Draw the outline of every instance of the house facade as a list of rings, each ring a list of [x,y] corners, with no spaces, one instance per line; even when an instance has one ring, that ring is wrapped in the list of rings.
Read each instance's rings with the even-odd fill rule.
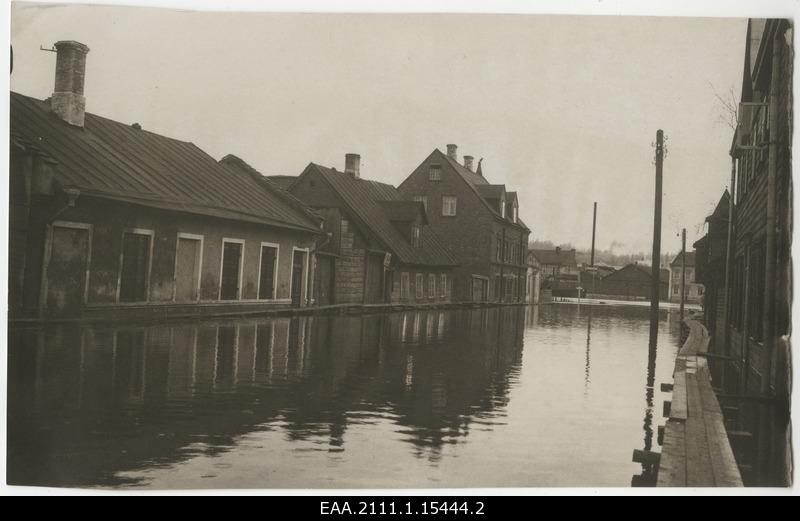
[[[320,305],[343,304],[438,304],[451,302],[453,290],[453,272],[457,261],[448,251],[440,237],[431,227],[424,205],[403,195],[394,186],[360,178],[360,156],[347,153],[345,172],[311,163],[289,187],[291,194],[323,216],[328,239],[316,252],[316,303]]]
[[[695,253],[695,279],[704,286],[703,308],[706,327],[713,338],[724,338],[725,311],[726,307],[725,298],[725,279],[728,238],[728,229],[730,205],[730,194],[726,189],[712,214],[706,218],[707,232],[703,237],[694,243]]]
[[[684,253],[680,253],[670,262],[669,293],[669,299],[673,302],[680,302],[683,293],[682,286],[682,282],[685,286],[685,302],[699,303],[702,302],[704,295],[704,286],[696,280],[695,251],[685,253],[685,264],[684,262]],[[684,269],[685,265],[685,280],[683,275]]]
[[[76,41],[58,42],[55,92],[47,101],[11,92],[10,192],[9,299],[11,317],[97,316],[135,311],[151,316],[227,312],[241,308],[305,306],[310,302],[310,259],[316,242],[322,235],[320,218],[274,186],[216,160],[191,143],[148,132],[139,125],[122,123],[85,112],[83,89],[88,48]]]
[[[422,204],[426,210],[430,226],[459,264],[453,271],[453,288],[452,297],[455,302],[476,302],[521,303],[525,301],[528,269],[527,260],[527,248],[530,231],[519,217],[519,200],[516,192],[506,190],[505,185],[490,184],[483,172],[481,160],[475,169],[473,156],[464,156],[464,164],[458,162],[456,145],[448,145],[446,154],[436,149],[402,182],[398,189],[403,195]]]
[[[540,264],[543,284],[547,288],[551,290],[554,296],[571,297],[577,296],[580,283],[580,269],[576,261],[576,249],[565,250],[557,246],[554,250],[532,249],[532,254]]]

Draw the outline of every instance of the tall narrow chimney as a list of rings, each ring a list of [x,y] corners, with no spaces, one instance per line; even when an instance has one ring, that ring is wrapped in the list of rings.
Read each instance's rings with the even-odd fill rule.
[[[447,147],[447,156],[452,159],[457,160],[457,145],[453,144],[448,144]]]
[[[471,171],[473,171],[473,163],[474,157],[469,155],[465,155],[464,158],[464,167]]]
[[[347,153],[345,157],[345,172],[355,178],[360,178],[360,155],[353,153]]]
[[[85,111],[84,85],[86,56],[90,49],[85,45],[75,41],[60,41],[54,44],[57,50],[55,85],[51,100],[51,110],[63,120],[71,125],[83,127],[84,123]]]

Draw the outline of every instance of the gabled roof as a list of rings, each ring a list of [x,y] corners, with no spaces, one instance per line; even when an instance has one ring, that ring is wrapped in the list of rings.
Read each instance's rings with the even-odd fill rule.
[[[605,276],[603,280],[614,278],[626,272],[635,271],[644,274],[649,278],[652,277],[652,268],[651,266],[635,263],[631,263]],[[665,269],[660,269],[660,283],[665,284],[669,279],[669,270]]]
[[[396,212],[400,207],[407,211],[415,205],[418,211],[421,205],[406,198],[393,186],[386,184],[354,177],[349,174],[311,163],[306,168],[296,182],[312,172],[318,173],[338,195],[346,207],[347,211],[358,219],[362,227],[372,233],[375,239],[384,245],[402,263],[412,265],[443,266],[454,266],[458,263],[445,248],[434,231],[428,228],[422,232],[422,247],[416,249],[391,222],[391,217],[396,217]]]
[[[541,264],[568,266],[577,266],[576,255],[576,250],[550,250],[532,249],[531,252]]]
[[[503,218],[500,213],[498,208],[492,206],[481,191],[489,193],[495,193],[497,188],[483,188],[486,186],[503,187],[503,192],[505,189],[505,185],[490,185],[483,175],[472,171],[462,165],[456,160],[443,153],[437,147],[431,155],[444,162],[448,163],[456,172],[476,194],[488,210],[492,212],[497,219],[514,226],[518,226],[526,231],[530,231],[523,221],[518,218],[515,224],[508,218]],[[478,172],[482,172],[481,164],[482,158],[479,162]]]
[[[480,195],[485,199],[490,200],[500,200],[505,193],[505,185],[494,185],[487,184],[483,185],[476,185],[475,187]]]
[[[260,182],[248,173],[228,168],[191,143],[170,138],[86,112],[84,128],[69,125],[52,113],[48,102],[11,92],[10,128],[20,142],[34,143],[35,147],[57,163],[55,170],[56,181],[63,188],[76,188],[86,195],[168,210],[180,211],[234,220],[319,233],[318,222],[306,213],[287,203],[274,187]]]
[[[290,187],[297,178],[297,176],[283,175],[269,175],[268,178],[273,182],[286,191]]]
[[[730,194],[727,189],[726,189],[717,204],[713,213],[706,218],[706,222],[715,221],[728,221],[729,217]]]
[[[686,267],[695,267],[695,252],[691,252],[686,252]],[[670,266],[677,267],[683,264],[682,263],[683,254],[681,251],[670,264]]]

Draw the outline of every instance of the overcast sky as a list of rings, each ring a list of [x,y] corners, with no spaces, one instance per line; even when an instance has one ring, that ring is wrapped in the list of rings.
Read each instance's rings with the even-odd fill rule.
[[[420,15],[228,14],[113,7],[45,7],[20,4],[12,7],[13,91],[44,99],[52,93],[56,55],[38,50],[66,38],[89,45],[85,91],[87,111],[128,123],[139,122],[145,129],[197,144],[217,159],[234,152],[264,174],[299,174],[310,161],[342,169],[347,151],[362,154],[362,177],[398,184],[435,148],[457,143],[460,153],[481,157],[488,181],[520,192],[520,215],[533,231],[533,238],[588,247],[591,241],[592,202],[599,202],[597,247],[634,252],[651,249],[654,171],[652,142],[659,127],[669,138],[665,168],[662,252],[680,249],[679,229],[686,226],[690,243],[701,236],[704,217],[712,211],[729,180],[731,130],[718,120],[723,112],[711,86],[721,93],[740,89],[746,23],[745,19],[596,17],[509,15]]]

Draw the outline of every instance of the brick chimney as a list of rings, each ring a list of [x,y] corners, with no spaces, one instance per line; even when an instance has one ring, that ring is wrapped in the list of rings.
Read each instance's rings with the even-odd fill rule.
[[[353,153],[347,153],[345,157],[345,168],[344,172],[348,174],[357,179],[360,177],[360,155]]]
[[[55,44],[57,53],[54,91],[51,98],[51,110],[63,120],[71,125],[83,127],[84,123],[85,109],[84,87],[86,56],[89,51],[87,45],[74,41],[60,41]]]
[[[448,157],[457,161],[457,145],[453,144],[447,144],[447,155]]]
[[[471,171],[473,171],[473,165],[474,157],[469,155],[465,155],[464,158],[464,167]]]

